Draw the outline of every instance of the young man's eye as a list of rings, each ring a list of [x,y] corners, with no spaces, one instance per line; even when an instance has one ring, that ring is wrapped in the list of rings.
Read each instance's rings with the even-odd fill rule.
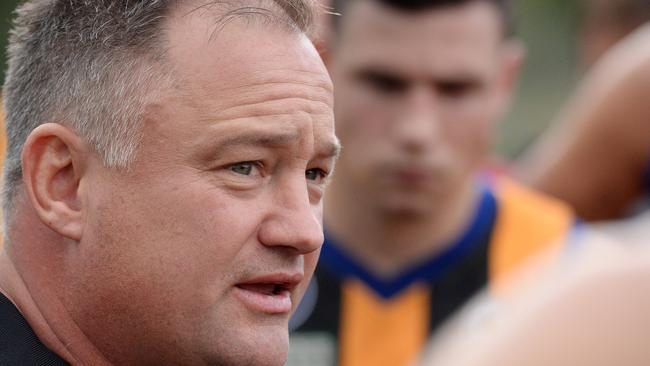
[[[395,94],[403,92],[408,88],[408,82],[398,76],[395,76],[387,73],[370,71],[359,74],[360,80],[378,92],[389,94]]]
[[[470,95],[481,88],[479,82],[469,81],[449,81],[447,82],[441,82],[437,84],[437,88],[439,93],[443,96],[450,98],[461,98]]]
[[[230,166],[229,169],[235,173],[243,175],[250,175],[252,172],[255,165],[253,162],[240,162],[242,163],[237,163]]]

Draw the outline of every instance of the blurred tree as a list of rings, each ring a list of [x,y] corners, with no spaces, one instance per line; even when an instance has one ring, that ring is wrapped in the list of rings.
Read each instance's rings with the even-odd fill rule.
[[[515,99],[513,111],[501,125],[496,148],[502,154],[512,157],[518,154],[544,130],[572,89],[576,78],[576,61],[578,6],[577,0],[515,0],[518,35],[526,47],[527,57],[519,90]]]
[[[0,3],[0,48],[1,52],[0,61],[0,81],[4,82],[4,75],[6,68],[6,55],[7,37],[13,12],[20,0],[2,0]]]

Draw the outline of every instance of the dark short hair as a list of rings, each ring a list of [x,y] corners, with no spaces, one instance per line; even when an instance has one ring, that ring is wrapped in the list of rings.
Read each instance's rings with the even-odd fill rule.
[[[515,27],[513,13],[513,6],[511,0],[372,0],[388,6],[398,11],[413,13],[439,8],[458,6],[477,1],[484,1],[493,4],[499,11],[502,18],[503,33],[507,38],[515,34]],[[335,28],[340,18],[345,16],[345,8],[348,3],[355,0],[333,0],[333,10],[341,16],[334,16]]]

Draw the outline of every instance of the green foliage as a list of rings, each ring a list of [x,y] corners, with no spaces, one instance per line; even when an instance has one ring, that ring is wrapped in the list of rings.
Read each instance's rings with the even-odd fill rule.
[[[6,56],[5,58],[6,51],[8,32],[11,24],[11,20],[13,16],[13,11],[16,7],[20,0],[2,0],[0,3],[0,51],[1,49],[0,58],[0,77],[3,82],[4,78],[4,73],[6,69]]]

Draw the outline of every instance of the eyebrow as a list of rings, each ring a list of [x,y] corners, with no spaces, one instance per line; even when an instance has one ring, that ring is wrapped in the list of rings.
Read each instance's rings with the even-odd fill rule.
[[[357,71],[357,77],[364,79],[376,77],[390,79],[394,82],[406,84],[411,83],[413,79],[420,79],[425,80],[430,84],[434,85],[445,84],[455,84],[459,83],[468,84],[480,84],[483,80],[479,73],[475,71],[460,71],[439,75],[427,75],[424,77],[419,76],[415,77],[411,76],[404,72],[387,67],[381,67],[373,66]]]
[[[275,132],[261,134],[258,132],[245,132],[238,135],[232,136],[225,139],[220,142],[219,150],[225,150],[234,146],[243,145],[269,147],[283,147],[288,146],[300,140],[301,134],[297,131]],[[317,148],[316,157],[321,158],[337,158],[341,150],[341,143],[335,136],[334,139],[323,143],[315,147]]]
[[[338,138],[335,137],[332,141],[326,142],[323,146],[318,149],[320,151],[315,155],[320,158],[332,158],[336,159],[340,155],[341,149],[341,144]]]
[[[280,147],[289,145],[299,140],[301,135],[296,131],[289,131],[291,132],[270,133],[260,134],[259,132],[255,132],[241,133],[243,134],[233,136],[223,140],[220,144],[222,148],[225,148],[236,145],[249,145],[271,147]]]

